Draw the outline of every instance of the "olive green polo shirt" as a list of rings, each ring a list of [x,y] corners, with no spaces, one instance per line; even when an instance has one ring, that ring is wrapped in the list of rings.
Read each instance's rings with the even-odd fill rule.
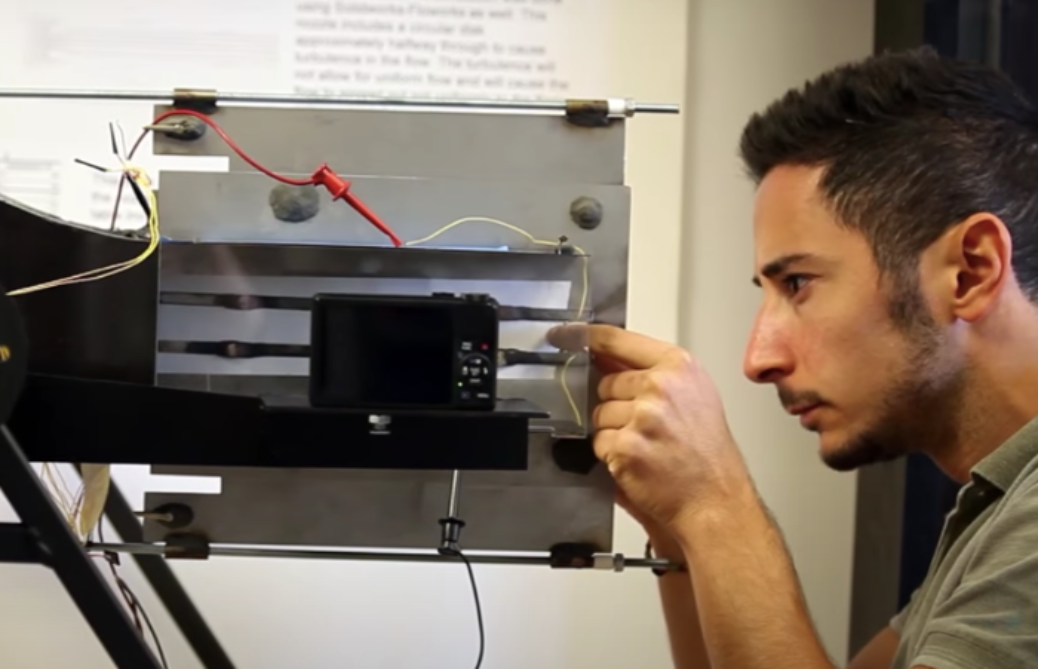
[[[954,510],[948,515],[928,575],[907,606],[890,623],[902,639],[891,669],[908,669],[919,666],[935,669],[1038,669],[1038,417],[973,468],[970,480],[960,491]]]

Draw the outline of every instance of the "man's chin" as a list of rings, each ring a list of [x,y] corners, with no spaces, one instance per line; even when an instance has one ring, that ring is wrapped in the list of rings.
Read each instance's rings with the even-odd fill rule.
[[[823,434],[820,452],[822,461],[831,469],[841,472],[852,472],[863,467],[896,459],[900,454],[888,450],[878,441],[867,439],[859,439],[841,442],[828,447],[825,443],[827,437]]]

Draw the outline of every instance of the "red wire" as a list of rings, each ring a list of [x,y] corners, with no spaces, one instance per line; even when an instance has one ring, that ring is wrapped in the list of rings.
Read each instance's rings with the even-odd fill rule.
[[[160,114],[152,123],[157,124],[170,117],[180,115],[193,117],[203,122],[215,131],[225,143],[247,163],[258,171],[273,179],[289,185],[300,186],[317,185],[313,178],[303,180],[286,177],[275,172],[263,166],[250,156],[233,140],[227,134],[218,124],[206,115],[193,110],[181,109],[173,109]]]
[[[173,116],[191,116],[205,123],[243,160],[258,171],[275,180],[292,186],[323,186],[331,192],[333,199],[343,199],[362,216],[389,238],[396,247],[402,246],[403,242],[372,210],[353,194],[349,192],[350,182],[343,179],[336,174],[326,165],[319,167],[309,179],[294,179],[277,173],[267,168],[251,157],[214,121],[206,115],[193,110],[181,109],[174,109],[162,113],[154,119],[153,125]],[[121,179],[119,185],[112,225],[114,229],[119,204],[125,179]],[[134,144],[127,158],[131,160],[147,134],[146,130]]]

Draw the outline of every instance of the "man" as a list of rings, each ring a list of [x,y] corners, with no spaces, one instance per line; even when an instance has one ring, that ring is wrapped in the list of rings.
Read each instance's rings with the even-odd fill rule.
[[[834,70],[788,94],[749,121],[741,141],[742,158],[756,183],[754,281],[761,287],[761,303],[745,355],[744,372],[753,382],[773,384],[784,407],[817,436],[822,459],[836,470],[848,470],[915,452],[925,453],[965,488],[945,529],[930,575],[909,606],[850,663],[853,669],[1002,669],[1038,666],[1038,311],[1038,113],[1002,75],[981,66],[945,61],[926,50],[879,56]],[[594,423],[596,452],[617,481],[621,503],[645,528],[657,554],[687,567],[659,578],[675,665],[681,669],[812,669],[833,667],[814,630],[781,535],[758,497],[729,429],[718,392],[693,355],[673,345],[608,326],[591,326],[590,350],[604,371]],[[557,342],[572,341],[565,326],[552,335]]]

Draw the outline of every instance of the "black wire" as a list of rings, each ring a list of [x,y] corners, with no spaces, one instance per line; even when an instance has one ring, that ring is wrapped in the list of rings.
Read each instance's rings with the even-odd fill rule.
[[[474,669],[480,669],[483,662],[485,651],[485,632],[481,606],[479,593],[474,574],[472,564],[460,549],[453,551],[463,562],[467,569],[472,589],[476,611],[479,634],[479,652],[476,664]]]
[[[133,601],[135,606],[143,618],[147,626],[159,656],[160,661],[164,669],[170,669],[166,659],[163,648],[155,629],[147,613],[137,597],[125,582],[120,577],[123,586]]]
[[[117,571],[116,567],[118,563],[118,555],[114,553],[104,553],[101,556],[107,564],[114,580],[119,588],[120,593],[129,610],[133,617],[133,621],[139,633],[143,634],[139,616],[132,600],[132,593],[127,594],[125,585],[121,580]],[[100,519],[96,527],[99,543],[105,543],[103,528],[103,519]]]
[[[149,616],[138,598],[129,586],[119,575],[113,558],[105,554],[104,559],[109,565],[113,577],[124,596],[134,615],[139,612],[148,628],[162,665],[164,669],[170,669],[165,656],[163,647]],[[104,544],[103,525],[105,519],[101,518],[97,525],[98,540]]]

